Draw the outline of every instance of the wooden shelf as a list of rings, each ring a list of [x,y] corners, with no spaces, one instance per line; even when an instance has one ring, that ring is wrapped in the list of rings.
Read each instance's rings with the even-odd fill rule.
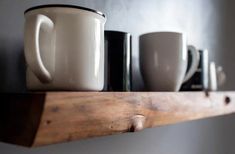
[[[116,134],[128,132],[133,132],[148,128],[204,118],[234,113],[235,111],[235,92],[221,92],[209,93],[199,92],[177,93],[145,92],[115,93],[91,92],[50,92],[46,93],[24,94],[0,94],[1,101],[0,114],[0,141],[8,143],[32,147],[88,138],[93,137]]]

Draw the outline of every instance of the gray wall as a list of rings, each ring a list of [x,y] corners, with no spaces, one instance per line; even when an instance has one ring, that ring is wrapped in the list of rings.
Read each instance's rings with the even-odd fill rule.
[[[126,31],[133,34],[133,63],[134,69],[133,74],[134,88],[137,90],[143,87],[138,69],[138,36],[146,32],[168,30],[185,32],[188,36],[188,43],[195,45],[199,48],[205,48],[209,49],[210,55],[210,59],[223,66],[228,76],[228,82],[222,89],[230,90],[234,89],[235,81],[235,75],[233,59],[235,56],[235,52],[233,51],[235,38],[233,29],[235,25],[234,15],[235,11],[234,7],[235,2],[227,0],[176,0],[150,0],[146,1],[138,0],[115,0],[82,0],[78,1],[74,0],[44,0],[30,1],[8,0],[0,0],[0,67],[1,71],[0,80],[1,83],[0,92],[23,92],[26,90],[25,85],[25,66],[23,58],[23,28],[24,18],[23,13],[25,9],[35,5],[53,3],[61,3],[74,4],[98,9],[107,14],[108,20],[105,29]],[[23,154],[39,154],[55,153],[59,154],[72,153],[96,153],[105,154],[132,153],[139,154],[144,153],[148,154],[155,153],[168,154],[172,153],[177,154],[207,154],[234,153],[235,134],[233,132],[235,128],[234,116],[228,116],[224,117],[211,119],[146,130],[140,133],[99,138],[72,143],[55,145],[31,150],[4,144],[0,144],[0,154],[8,154],[12,153]]]

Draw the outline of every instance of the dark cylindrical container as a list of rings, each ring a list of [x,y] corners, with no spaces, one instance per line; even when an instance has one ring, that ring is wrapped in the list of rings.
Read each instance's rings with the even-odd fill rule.
[[[208,77],[209,62],[208,51],[206,50],[199,50],[200,56],[200,60],[199,64],[198,69],[194,75],[193,75],[191,79],[182,85],[181,90],[182,91],[199,91],[208,90],[209,86]],[[188,64],[189,62],[189,67],[190,67],[192,59],[192,55],[189,54],[188,58],[189,58]]]
[[[131,89],[131,49],[132,45],[131,40],[131,36],[129,33],[116,31],[105,31],[105,46],[106,62],[106,66],[105,70],[106,74],[105,85],[105,90],[110,91],[130,91]]]

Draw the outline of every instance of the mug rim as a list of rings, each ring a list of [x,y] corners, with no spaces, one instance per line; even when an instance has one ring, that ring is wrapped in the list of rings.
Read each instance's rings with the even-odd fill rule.
[[[95,13],[104,17],[105,18],[106,18],[105,14],[100,11],[88,8],[75,5],[63,4],[50,4],[46,5],[40,5],[32,7],[27,9],[24,13],[25,14],[31,11],[44,8],[51,8],[56,7],[67,8],[71,8],[84,10]]]
[[[109,34],[110,33],[119,34],[126,35],[130,35],[131,37],[131,33],[122,31],[110,30],[105,30],[104,33]]]
[[[154,32],[151,32],[145,33],[139,36],[142,37],[151,35],[162,34],[170,34],[181,35],[186,36],[186,34],[182,32],[172,31],[158,31]]]

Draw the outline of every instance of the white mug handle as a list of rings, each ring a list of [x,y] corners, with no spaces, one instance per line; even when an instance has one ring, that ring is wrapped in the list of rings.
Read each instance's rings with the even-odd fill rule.
[[[188,46],[188,51],[190,51],[192,55],[192,63],[190,68],[188,72],[186,73],[183,83],[187,82],[195,73],[197,71],[200,59],[200,54],[198,50],[193,46],[189,45],[191,46]]]
[[[31,70],[37,77],[42,83],[48,83],[52,81],[52,77],[50,73],[43,63],[40,52],[39,38],[40,36],[40,29],[42,29],[49,33],[50,32],[51,33],[52,32],[54,28],[54,24],[52,20],[46,16],[41,14],[37,14],[39,15],[31,16],[27,17],[27,21],[28,20],[25,25],[25,56],[28,66]]]

